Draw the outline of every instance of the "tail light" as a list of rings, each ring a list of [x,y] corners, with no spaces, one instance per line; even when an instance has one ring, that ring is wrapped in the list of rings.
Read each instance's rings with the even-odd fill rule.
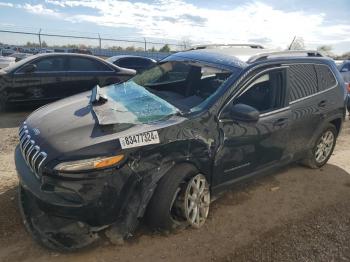
[[[350,93],[350,81],[349,83],[345,83],[347,88],[348,93]]]

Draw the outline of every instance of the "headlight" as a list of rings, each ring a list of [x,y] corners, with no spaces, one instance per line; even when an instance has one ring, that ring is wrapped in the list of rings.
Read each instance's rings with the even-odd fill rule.
[[[57,171],[85,171],[104,168],[109,167],[115,165],[119,163],[124,159],[124,155],[116,155],[118,156],[106,157],[101,157],[83,160],[74,161],[68,162],[64,162],[57,165],[53,168]]]

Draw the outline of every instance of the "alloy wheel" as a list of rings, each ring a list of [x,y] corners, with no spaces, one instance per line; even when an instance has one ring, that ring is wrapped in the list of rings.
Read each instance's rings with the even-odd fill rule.
[[[205,222],[208,216],[209,211],[210,199],[210,194],[209,187],[208,183],[206,179],[202,174],[198,174],[191,179],[187,184],[186,189],[184,193],[183,203],[184,207],[184,214],[188,223],[194,228],[198,228],[202,226]]]
[[[326,160],[329,156],[332,150],[334,144],[335,138],[333,132],[332,133],[329,129],[328,131],[324,132],[319,141],[316,147],[315,154],[315,159],[317,163],[321,163]]]

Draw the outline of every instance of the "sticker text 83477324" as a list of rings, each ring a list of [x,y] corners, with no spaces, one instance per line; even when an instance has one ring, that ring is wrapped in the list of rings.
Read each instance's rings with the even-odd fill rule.
[[[138,133],[140,134],[131,135],[123,137],[120,138],[120,142],[122,149],[136,147],[153,144],[157,144],[160,143],[159,140],[158,132],[156,131],[149,131],[151,132]]]

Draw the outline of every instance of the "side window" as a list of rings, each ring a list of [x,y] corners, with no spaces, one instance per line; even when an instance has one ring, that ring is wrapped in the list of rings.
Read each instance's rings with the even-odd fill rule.
[[[322,91],[335,86],[336,84],[336,80],[332,72],[328,66],[324,65],[315,65],[318,81],[318,85],[319,91]]]
[[[118,66],[120,66],[126,68],[136,69],[141,68],[145,68],[149,67],[152,63],[152,62],[146,59],[138,58],[123,58],[118,61]]]
[[[107,66],[102,63],[95,61],[91,59],[80,57],[72,57],[69,59],[70,63],[69,71],[111,71],[111,69]]]
[[[37,68],[36,71],[37,72],[52,72],[65,71],[65,66],[64,68],[65,61],[64,57],[49,57],[51,58],[46,58],[34,61],[32,64],[35,64]],[[18,71],[21,72],[22,72],[22,70]]]
[[[133,59],[135,58],[124,58],[120,59],[117,63],[118,63],[118,66],[125,68],[129,68],[134,69],[136,67],[140,67],[136,64],[138,63]]]
[[[187,64],[178,62],[173,62],[171,63],[172,67],[172,70],[163,75],[161,79],[159,79],[159,82],[170,82],[185,81],[187,78],[191,70],[193,71],[193,67]]]
[[[136,64],[140,67],[144,68],[149,67],[153,64],[152,61],[148,60],[149,59],[136,58],[135,61]]]
[[[284,106],[285,88],[285,75],[283,70],[275,70],[262,75],[257,78],[249,85],[248,90],[244,93],[236,100],[236,104],[240,103],[248,105],[253,107],[258,110],[262,113],[275,110]]]
[[[289,101],[291,102],[298,99],[311,95],[318,92],[317,85],[317,81],[316,72],[313,64],[299,64],[297,65],[292,65],[288,68],[289,86]]]

